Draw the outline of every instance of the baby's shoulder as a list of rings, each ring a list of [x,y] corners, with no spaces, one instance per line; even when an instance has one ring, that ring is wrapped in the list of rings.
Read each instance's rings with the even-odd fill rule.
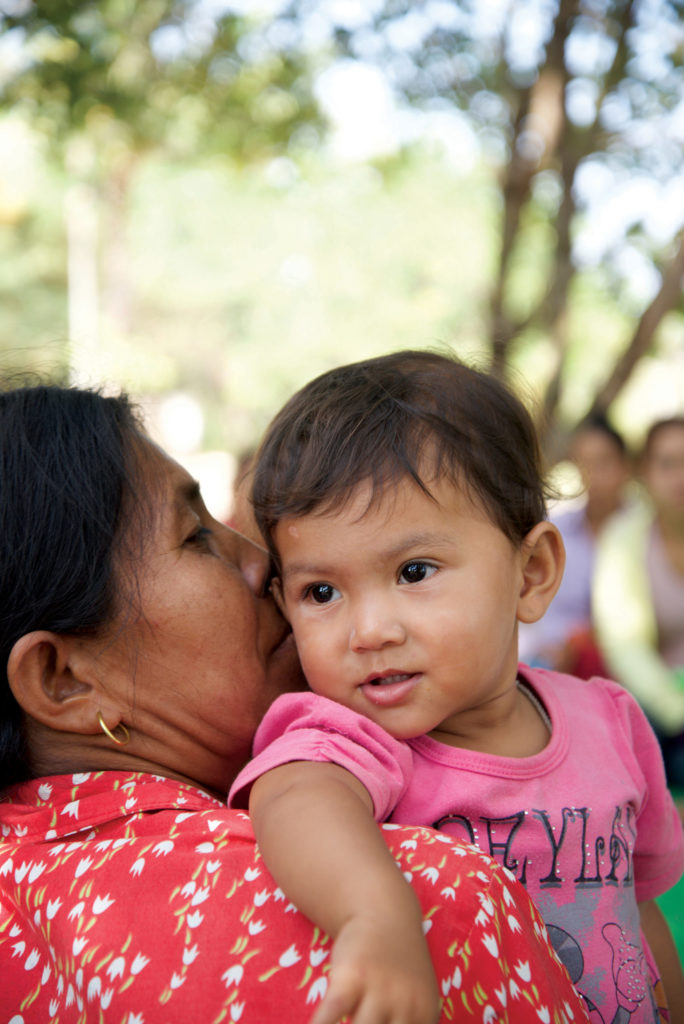
[[[571,675],[544,669],[534,669],[525,671],[525,680],[552,711],[561,709],[571,729],[574,723],[582,728],[594,719],[603,721],[606,727],[631,733],[635,722],[641,728],[644,724],[649,728],[647,720],[638,702],[622,685],[611,679],[600,677],[593,677],[587,680]]]

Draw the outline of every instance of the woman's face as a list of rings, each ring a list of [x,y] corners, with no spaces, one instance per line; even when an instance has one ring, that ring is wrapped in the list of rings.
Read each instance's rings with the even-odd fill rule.
[[[684,426],[679,423],[661,427],[652,438],[644,469],[644,481],[659,514],[670,520],[682,522],[684,518]]]
[[[621,450],[617,442],[601,430],[590,427],[577,434],[571,448],[571,456],[580,473],[589,503],[598,509],[605,509],[611,511],[619,505],[626,485],[629,479],[629,464],[627,456]]]
[[[145,446],[142,461],[143,486],[148,483],[154,506],[140,562],[134,566],[134,604],[143,614],[122,614],[99,654],[101,689],[116,701],[131,735],[125,754],[136,758],[141,769],[182,777],[223,792],[249,756],[254,732],[269,704],[282,692],[303,686],[291,634],[270,597],[260,597],[268,564],[265,552],[208,515],[197,486],[187,472],[151,444]]]

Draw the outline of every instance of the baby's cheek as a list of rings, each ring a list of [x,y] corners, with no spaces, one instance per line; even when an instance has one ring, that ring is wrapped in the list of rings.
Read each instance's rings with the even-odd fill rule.
[[[331,654],[330,647],[326,658],[324,650],[313,649],[304,643],[298,648],[301,664],[309,686],[316,691],[325,695],[330,688],[331,678]]]

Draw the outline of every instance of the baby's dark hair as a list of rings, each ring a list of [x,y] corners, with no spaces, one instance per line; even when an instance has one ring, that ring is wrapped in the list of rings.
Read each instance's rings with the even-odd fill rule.
[[[407,350],[335,368],[308,383],[290,399],[270,424],[259,450],[253,486],[253,502],[257,522],[277,563],[273,534],[280,520],[341,507],[362,480],[371,483],[371,505],[387,488],[408,476],[429,496],[431,479],[444,475],[466,491],[513,543],[520,543],[531,528],[546,516],[540,449],[533,421],[525,406],[500,381],[449,356],[429,351]]]

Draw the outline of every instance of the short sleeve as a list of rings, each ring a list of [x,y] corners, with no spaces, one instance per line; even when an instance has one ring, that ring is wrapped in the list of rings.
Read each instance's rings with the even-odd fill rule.
[[[248,805],[249,790],[253,782],[267,771],[289,762],[306,761],[334,763],[348,770],[365,786],[373,802],[375,820],[383,821],[388,817],[405,790],[412,771],[412,751],[406,742],[396,739],[369,719],[333,701],[309,692],[284,695],[278,698],[267,712],[255,736],[252,759],[238,775],[230,790],[228,801],[230,807],[244,808]]]
[[[639,704],[624,688],[615,683],[608,683],[618,717],[645,785],[645,798],[637,819],[637,835],[634,852],[635,893],[638,901],[650,900],[675,885],[684,871],[684,832],[679,814],[667,786],[661,750],[654,732]]]

